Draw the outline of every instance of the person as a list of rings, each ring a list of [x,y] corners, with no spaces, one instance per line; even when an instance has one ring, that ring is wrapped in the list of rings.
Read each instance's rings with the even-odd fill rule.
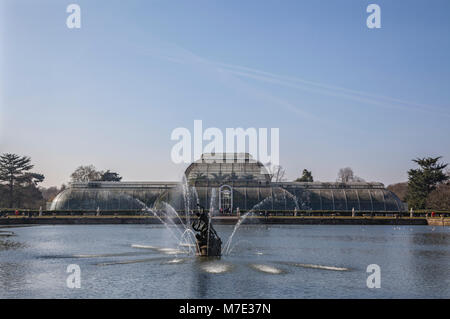
[[[435,212],[433,211],[432,210],[431,217],[435,217]]]
[[[17,209],[15,212],[16,217],[17,216],[19,215],[19,211]]]

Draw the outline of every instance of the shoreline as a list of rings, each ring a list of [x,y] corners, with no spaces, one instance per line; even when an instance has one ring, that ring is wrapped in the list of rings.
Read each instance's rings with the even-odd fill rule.
[[[245,219],[244,224],[262,224],[295,225],[420,225],[443,226],[450,226],[450,218],[446,218],[402,217],[384,217],[376,216],[372,217],[366,216],[362,217],[332,216],[271,216],[267,217],[263,216],[249,216]],[[160,220],[154,216],[43,216],[37,217],[9,216],[0,218],[0,226],[35,225],[72,225],[125,224],[162,224]],[[240,220],[236,217],[213,217],[212,219],[215,225],[234,225]],[[182,215],[181,219],[184,223],[187,219]],[[177,219],[174,223],[179,224],[181,221]]]

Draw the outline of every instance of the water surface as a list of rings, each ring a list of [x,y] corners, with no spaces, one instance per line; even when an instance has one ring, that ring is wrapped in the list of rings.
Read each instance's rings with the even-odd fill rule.
[[[450,298],[450,228],[423,226],[372,226],[296,225],[288,226],[242,225],[233,238],[231,253],[219,259],[203,259],[185,254],[168,230],[158,225],[82,225],[52,226],[42,226],[7,228],[2,230],[15,233],[0,235],[0,298],[7,298]],[[365,271],[370,263],[381,266],[381,289],[367,289],[366,281],[369,274]],[[66,280],[69,274],[65,271],[70,264],[78,264],[81,270],[81,289],[71,289],[67,287]],[[232,231],[233,226],[214,226],[225,243]]]

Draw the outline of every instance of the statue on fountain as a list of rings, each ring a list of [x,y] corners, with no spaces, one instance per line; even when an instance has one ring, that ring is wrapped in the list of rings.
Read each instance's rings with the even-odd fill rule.
[[[221,248],[222,242],[220,238],[213,227],[211,223],[210,218],[201,205],[197,204],[199,211],[196,215],[197,215],[197,219],[192,222],[192,228],[197,232],[199,232],[195,235],[197,242],[196,248],[198,256],[221,256]]]

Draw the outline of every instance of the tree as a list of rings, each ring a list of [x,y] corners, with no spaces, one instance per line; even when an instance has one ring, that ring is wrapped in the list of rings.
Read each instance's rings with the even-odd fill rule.
[[[387,186],[387,190],[388,190],[394,193],[401,201],[405,201],[407,192],[408,190],[408,183],[406,182],[401,182],[403,183],[398,183]]]
[[[229,181],[230,175],[231,174],[224,174],[220,171],[217,175],[217,173],[212,173],[212,174],[214,177],[214,181],[221,183]]]
[[[285,180],[285,169],[280,165],[276,165],[271,168],[271,173],[269,174],[272,182],[280,182]]]
[[[426,200],[426,208],[428,209],[439,210],[449,211],[450,209],[450,184],[438,184],[435,190],[431,191]]]
[[[205,173],[201,172],[196,172],[195,175],[194,179],[197,180],[205,180],[207,179],[207,175]]]
[[[439,163],[441,156],[433,158],[431,157],[414,159],[413,161],[419,165],[419,169],[412,169],[408,171],[409,180],[408,181],[408,191],[406,197],[409,207],[416,209],[425,209],[427,198],[432,191],[435,190],[437,185],[446,181],[450,178],[442,171],[447,167],[448,164]]]
[[[63,183],[60,188],[53,186],[47,188],[43,187],[39,187],[40,192],[41,191],[44,202],[42,203],[44,204],[47,202],[51,202],[58,194],[64,190],[65,190],[66,187]]]
[[[27,173],[23,180],[16,189],[16,207],[27,208],[38,208],[39,204],[41,203],[43,198],[41,193],[37,186],[39,182],[40,184],[44,180],[44,176],[42,174],[32,173]]]
[[[86,165],[88,166],[80,166],[71,174],[71,178],[73,182],[80,182],[99,181],[102,176],[102,172],[96,170],[95,166],[91,165]]]
[[[295,181],[298,182],[313,182],[314,180],[312,174],[312,172],[307,170],[308,169],[304,169],[301,177],[296,179]]]
[[[34,201],[42,199],[42,195],[37,188],[37,184],[44,180],[44,175],[36,173],[28,172],[35,166],[31,164],[31,159],[26,156],[21,156],[14,154],[5,153],[5,154],[0,155],[0,183],[3,187],[2,194],[2,198],[6,199],[1,205],[7,205],[11,208],[21,206],[24,202],[28,205],[32,205]]]
[[[255,179],[255,176],[252,174],[244,174],[241,178],[242,181],[247,181],[247,182],[251,181]]]
[[[106,171],[101,173],[100,181],[109,181],[120,182],[122,178],[119,174],[115,172],[112,172],[109,170]]]
[[[345,168],[341,168],[338,173],[338,176],[337,181],[340,182],[344,183],[355,182],[364,182],[364,179],[361,178],[355,175],[352,169],[353,168],[347,167]]]

